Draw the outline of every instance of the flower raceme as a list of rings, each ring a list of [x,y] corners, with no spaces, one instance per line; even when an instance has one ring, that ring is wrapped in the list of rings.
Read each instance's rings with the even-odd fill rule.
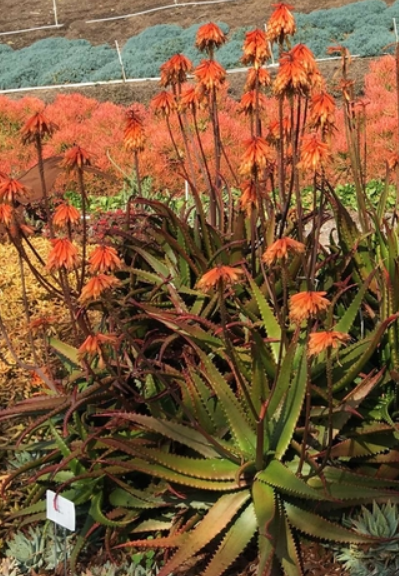
[[[79,223],[81,218],[81,215],[78,209],[73,206],[66,203],[60,203],[57,207],[54,213],[53,218],[53,225],[58,228]]]
[[[194,74],[199,84],[209,91],[214,88],[218,89],[222,86],[225,80],[226,76],[226,72],[224,68],[217,62],[213,60],[202,60],[200,64],[194,69]]]
[[[26,188],[22,183],[15,179],[10,178],[6,178],[1,180],[0,185],[0,200],[4,202],[14,203],[15,202],[26,194]]]
[[[240,276],[245,273],[242,270],[225,265],[218,265],[207,272],[199,279],[196,286],[199,290],[208,291],[217,287],[221,286],[225,287],[236,283],[240,280]]]
[[[57,239],[52,239],[51,242],[53,246],[48,256],[47,265],[47,269],[51,271],[63,268],[70,270],[77,266],[78,262],[78,254],[76,248],[68,238],[59,238]]]
[[[197,32],[195,46],[201,51],[207,50],[212,52],[214,48],[218,48],[226,42],[226,36],[220,27],[213,23],[209,23],[200,27]]]
[[[255,184],[253,180],[249,180],[243,184],[241,188],[240,205],[241,210],[245,211],[247,214],[249,216],[254,208],[257,207],[258,203],[256,188]]]
[[[336,331],[330,330],[332,331],[315,332],[310,334],[309,338],[308,347],[308,356],[314,356],[319,354],[329,349],[336,349],[342,344],[344,344],[350,340],[350,336],[348,334]]]
[[[296,28],[295,20],[291,10],[293,10],[293,6],[283,3],[278,3],[271,5],[275,8],[267,23],[267,37],[270,42],[278,42],[282,44],[286,36],[291,36],[295,34]]]
[[[33,142],[37,137],[42,138],[46,135],[50,136],[54,133],[57,128],[55,124],[49,121],[42,112],[37,112],[30,117],[20,131],[22,139],[23,144]]]
[[[81,169],[85,166],[89,166],[91,163],[90,156],[89,152],[84,149],[78,145],[76,145],[71,148],[65,152],[63,161],[61,163],[62,166],[69,170],[76,169]]]
[[[270,147],[262,137],[252,137],[244,142],[246,149],[243,155],[240,170],[241,174],[249,174],[256,170],[260,170],[265,169],[268,163],[272,161],[272,155]]]
[[[246,33],[243,48],[244,55],[242,58],[242,62],[246,65],[253,65],[255,69],[260,68],[271,55],[265,32],[262,30],[257,29]]]
[[[247,77],[244,89],[246,91],[250,91],[255,89],[258,87],[262,87],[264,88],[271,85],[271,78],[270,74],[266,68],[260,68],[256,69],[254,68],[250,68],[247,73]]]
[[[297,324],[301,324],[303,321],[307,320],[330,307],[330,302],[325,298],[326,292],[322,291],[318,292],[314,291],[304,291],[290,297],[289,306],[290,311],[289,314],[291,321]]]
[[[113,276],[109,276],[105,274],[98,274],[98,275],[90,279],[83,288],[79,300],[84,306],[91,301],[98,300],[101,295],[107,290],[109,290],[120,285],[120,281]]]
[[[292,50],[283,54],[282,55],[279,61],[279,66],[274,85],[274,92],[276,96],[280,96],[286,93],[292,93],[296,92],[303,93],[307,93],[311,87],[310,76],[307,70],[299,57]]]
[[[124,134],[124,145],[126,149],[138,152],[144,150],[145,134],[144,129],[143,122],[137,111],[133,105],[132,107],[127,110],[126,115],[126,124]]]
[[[116,249],[110,246],[104,245],[98,245],[94,250],[89,258],[90,270],[91,273],[103,273],[107,271],[113,271],[121,266],[121,261],[117,254]]]
[[[330,152],[328,144],[322,141],[316,132],[308,135],[305,135],[302,141],[300,161],[298,166],[304,170],[311,170],[314,172],[318,169],[325,166],[330,157]]]
[[[170,92],[166,91],[162,91],[154,97],[151,101],[151,106],[155,113],[161,116],[165,117],[169,117],[172,111],[176,110],[176,101],[175,96]]]
[[[289,253],[294,254],[299,254],[304,253],[305,249],[305,245],[300,242],[288,237],[284,237],[277,240],[270,245],[263,254],[262,259],[269,267],[278,260],[287,260]]]
[[[207,102],[203,90],[201,86],[187,85],[182,91],[179,98],[179,110],[183,112],[188,109],[194,112],[199,108],[206,108]]]
[[[161,78],[160,82],[161,86],[168,87],[166,86],[181,84],[185,82],[187,78],[187,74],[192,70],[192,63],[187,57],[182,54],[174,54],[168,61],[161,65],[160,69],[161,73]]]
[[[87,359],[92,359],[97,356],[99,357],[100,361],[99,365],[102,369],[105,364],[104,360],[103,351],[103,346],[110,346],[114,348],[118,345],[118,338],[113,334],[106,334],[99,333],[88,336],[79,348],[78,352],[78,356],[80,360]]]
[[[4,203],[0,204],[0,223],[8,227],[11,225],[12,219],[12,213],[13,215],[12,207],[8,204]]]
[[[321,91],[321,92],[313,94],[310,101],[310,115],[309,122],[312,127],[318,129],[331,131],[335,124],[335,99],[325,91]]]
[[[268,101],[265,95],[256,90],[252,90],[243,94],[240,103],[240,111],[247,115],[248,114],[253,114],[257,109],[262,110],[267,109]]]

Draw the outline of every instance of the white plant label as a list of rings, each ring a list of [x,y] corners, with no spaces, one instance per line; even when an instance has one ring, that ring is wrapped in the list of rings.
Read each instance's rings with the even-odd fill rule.
[[[75,504],[71,501],[61,496],[50,490],[47,490],[46,495],[46,502],[47,506],[46,509],[47,519],[48,519],[65,528],[71,531],[75,531],[76,514],[75,513]]]

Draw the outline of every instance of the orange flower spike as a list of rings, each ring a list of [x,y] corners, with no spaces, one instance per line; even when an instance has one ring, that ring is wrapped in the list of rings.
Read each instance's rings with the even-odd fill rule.
[[[60,203],[57,207],[54,213],[53,218],[53,225],[56,227],[61,228],[65,226],[80,223],[81,215],[78,209],[73,206],[66,203]]]
[[[13,214],[12,207],[8,204],[3,204],[5,203],[1,204],[0,205],[0,223],[8,227],[11,225],[12,219],[12,212]]]
[[[293,10],[293,6],[283,3],[272,4],[275,9],[271,15],[267,24],[267,36],[270,42],[277,42],[282,43],[285,37],[289,35],[291,36],[295,34],[296,28],[295,20],[291,10]]]
[[[310,87],[310,81],[308,73],[301,60],[291,51],[283,54],[279,61],[279,66],[274,85],[274,92],[276,96],[280,96],[286,92],[296,92],[305,93],[309,91]]]
[[[243,49],[244,55],[242,58],[242,62],[247,65],[253,65],[256,69],[260,68],[271,55],[265,32],[262,30],[257,29],[246,33]]]
[[[214,48],[218,48],[226,42],[226,36],[220,27],[213,23],[209,23],[200,27],[197,32],[195,46],[201,51],[208,50],[213,51]]]
[[[175,96],[171,93],[167,91],[162,91],[152,99],[150,104],[156,114],[158,114],[164,117],[169,117],[172,111],[176,110],[176,101]]]
[[[94,335],[89,335],[78,349],[78,358],[81,360],[87,358],[91,359],[97,356],[100,358],[100,369],[105,365],[102,346],[110,346],[114,348],[118,345],[119,340],[115,335],[111,334],[104,334],[98,333]]]
[[[72,269],[78,265],[78,256],[76,247],[72,244],[68,238],[52,239],[51,242],[53,247],[49,254],[47,262],[47,269],[51,271],[60,269],[61,268],[65,268],[68,270]]]
[[[267,107],[268,101],[265,95],[255,90],[251,90],[250,92],[246,92],[242,97],[240,103],[240,112],[246,114],[251,114],[255,112],[258,105],[259,110],[263,110]]]
[[[61,165],[68,170],[77,169],[75,168],[81,169],[85,166],[91,165],[90,154],[84,149],[77,145],[76,145],[71,148],[65,152],[63,162],[62,160]]]
[[[121,261],[117,254],[117,251],[112,246],[101,245],[96,247],[89,258],[90,270],[91,273],[103,273],[107,271],[113,271],[116,269],[121,267]]]
[[[277,240],[268,247],[262,256],[262,260],[269,266],[273,264],[278,260],[286,260],[289,253],[298,254],[304,253],[305,249],[305,245],[302,243],[290,238],[286,237]]]
[[[20,198],[25,196],[26,192],[26,188],[22,183],[15,179],[9,178],[0,181],[0,201],[12,203],[15,202]]]
[[[199,290],[208,291],[212,289],[216,288],[221,285],[225,286],[234,284],[240,281],[240,276],[245,273],[239,269],[224,265],[219,265],[204,274],[198,281],[196,286]]]
[[[335,122],[335,109],[336,107],[334,98],[325,91],[318,92],[311,97],[310,106],[310,124],[315,128],[330,128],[334,126]]]
[[[175,85],[180,84],[185,82],[187,78],[187,74],[192,70],[192,63],[187,57],[182,54],[174,54],[168,61],[161,65],[160,69],[161,71],[161,77],[160,84],[165,87],[171,85]]]
[[[311,170],[314,172],[319,168],[324,166],[330,157],[329,146],[318,137],[317,133],[313,133],[303,137],[301,149],[301,158],[298,167],[299,167],[305,170]]]
[[[272,162],[271,150],[266,141],[261,137],[252,137],[244,142],[246,149],[243,155],[240,170],[241,174],[250,174],[254,169],[261,170],[267,167],[267,163]]]
[[[145,134],[143,124],[143,122],[136,110],[134,106],[133,106],[127,110],[126,115],[126,124],[124,134],[124,145],[127,150],[140,151],[144,150]]]
[[[197,108],[206,106],[206,100],[202,91],[196,86],[189,85],[181,92],[179,100],[179,110],[182,111],[189,109],[193,112],[195,112]]]
[[[93,300],[98,300],[99,298],[104,292],[120,285],[120,281],[116,278],[112,276],[108,276],[104,274],[100,274],[92,278],[91,278],[83,288],[80,296],[79,301],[84,305],[88,303]]]
[[[217,62],[213,60],[202,60],[200,64],[195,68],[194,73],[195,76],[200,85],[202,85],[205,89],[209,91],[213,88],[220,88],[223,84],[225,80],[226,76],[226,72],[224,68]]]
[[[246,212],[248,217],[256,206],[257,207],[258,202],[255,183],[251,179],[242,186],[241,191],[241,195],[239,200],[240,204],[240,209]]]
[[[318,292],[311,292],[301,292],[295,295],[291,296],[289,303],[290,313],[290,318],[292,322],[299,324],[325,310],[330,306],[330,302],[325,298],[326,292],[322,291]]]
[[[313,53],[305,44],[299,43],[292,48],[290,52],[294,57],[300,61],[307,72],[312,73],[317,70],[317,65],[315,57]]]
[[[42,112],[37,112],[30,117],[22,128],[20,133],[24,144],[34,141],[38,137],[42,138],[46,135],[51,136],[58,127],[47,119]]]
[[[311,333],[309,337],[308,350],[308,356],[314,356],[319,354],[329,349],[336,349],[342,344],[346,344],[350,338],[348,334],[336,331],[325,331],[323,332],[317,332]]]
[[[256,89],[257,85],[264,88],[270,86],[271,82],[271,78],[270,74],[266,68],[260,68],[258,69],[252,68],[248,70],[246,83],[244,89],[246,91],[250,91]]]

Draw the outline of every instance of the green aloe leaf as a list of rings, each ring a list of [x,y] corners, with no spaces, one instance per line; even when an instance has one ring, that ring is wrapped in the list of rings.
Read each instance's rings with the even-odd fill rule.
[[[269,338],[276,341],[274,342],[270,342],[270,346],[273,354],[274,360],[277,363],[279,359],[281,342],[282,335],[281,334],[281,328],[266,299],[253,279],[249,276],[249,282],[263,320],[263,325]]]
[[[63,363],[68,366],[72,370],[80,369],[81,368],[78,356],[78,349],[54,337],[50,337],[49,340],[50,345],[58,355]]]
[[[283,571],[286,576],[304,576],[295,540],[291,528],[290,524],[286,517],[282,501],[278,499],[278,530],[276,534],[276,554],[280,561]]]
[[[353,323],[361,308],[364,296],[369,286],[371,281],[375,274],[374,271],[362,285],[357,294],[343,315],[334,327],[334,330],[348,334],[353,325]]]
[[[250,503],[241,513],[237,519],[233,523],[230,529],[228,530],[215,554],[206,568],[202,573],[202,576],[219,576],[224,573],[227,569],[239,556],[244,550],[251,540],[256,532],[258,527],[253,503]]]
[[[322,499],[319,491],[299,477],[282,463],[278,460],[274,459],[265,467],[265,469],[257,474],[257,479],[262,482],[266,483],[282,492],[306,499],[317,500],[321,500]],[[332,499],[325,495],[328,500]]]
[[[173,557],[161,569],[158,576],[168,576],[177,568],[192,557],[204,547],[212,542],[214,538],[218,537],[222,532],[230,523],[238,512],[243,507],[250,497],[250,494],[248,490],[222,495],[195,528],[191,530],[183,545],[178,550]]]
[[[259,553],[259,567],[258,574],[268,574],[269,569],[272,564],[275,551],[275,540],[276,534],[274,533],[276,517],[276,510],[275,491],[271,486],[255,478],[252,487],[252,498],[259,531],[258,543]]]

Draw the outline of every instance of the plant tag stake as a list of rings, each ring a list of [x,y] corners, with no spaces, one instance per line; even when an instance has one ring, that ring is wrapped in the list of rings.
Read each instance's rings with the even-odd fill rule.
[[[50,490],[47,490],[46,495],[46,500],[47,506],[46,510],[47,518],[58,525],[71,531],[75,531],[75,523],[76,519],[75,510],[75,504],[71,501],[61,496]]]

